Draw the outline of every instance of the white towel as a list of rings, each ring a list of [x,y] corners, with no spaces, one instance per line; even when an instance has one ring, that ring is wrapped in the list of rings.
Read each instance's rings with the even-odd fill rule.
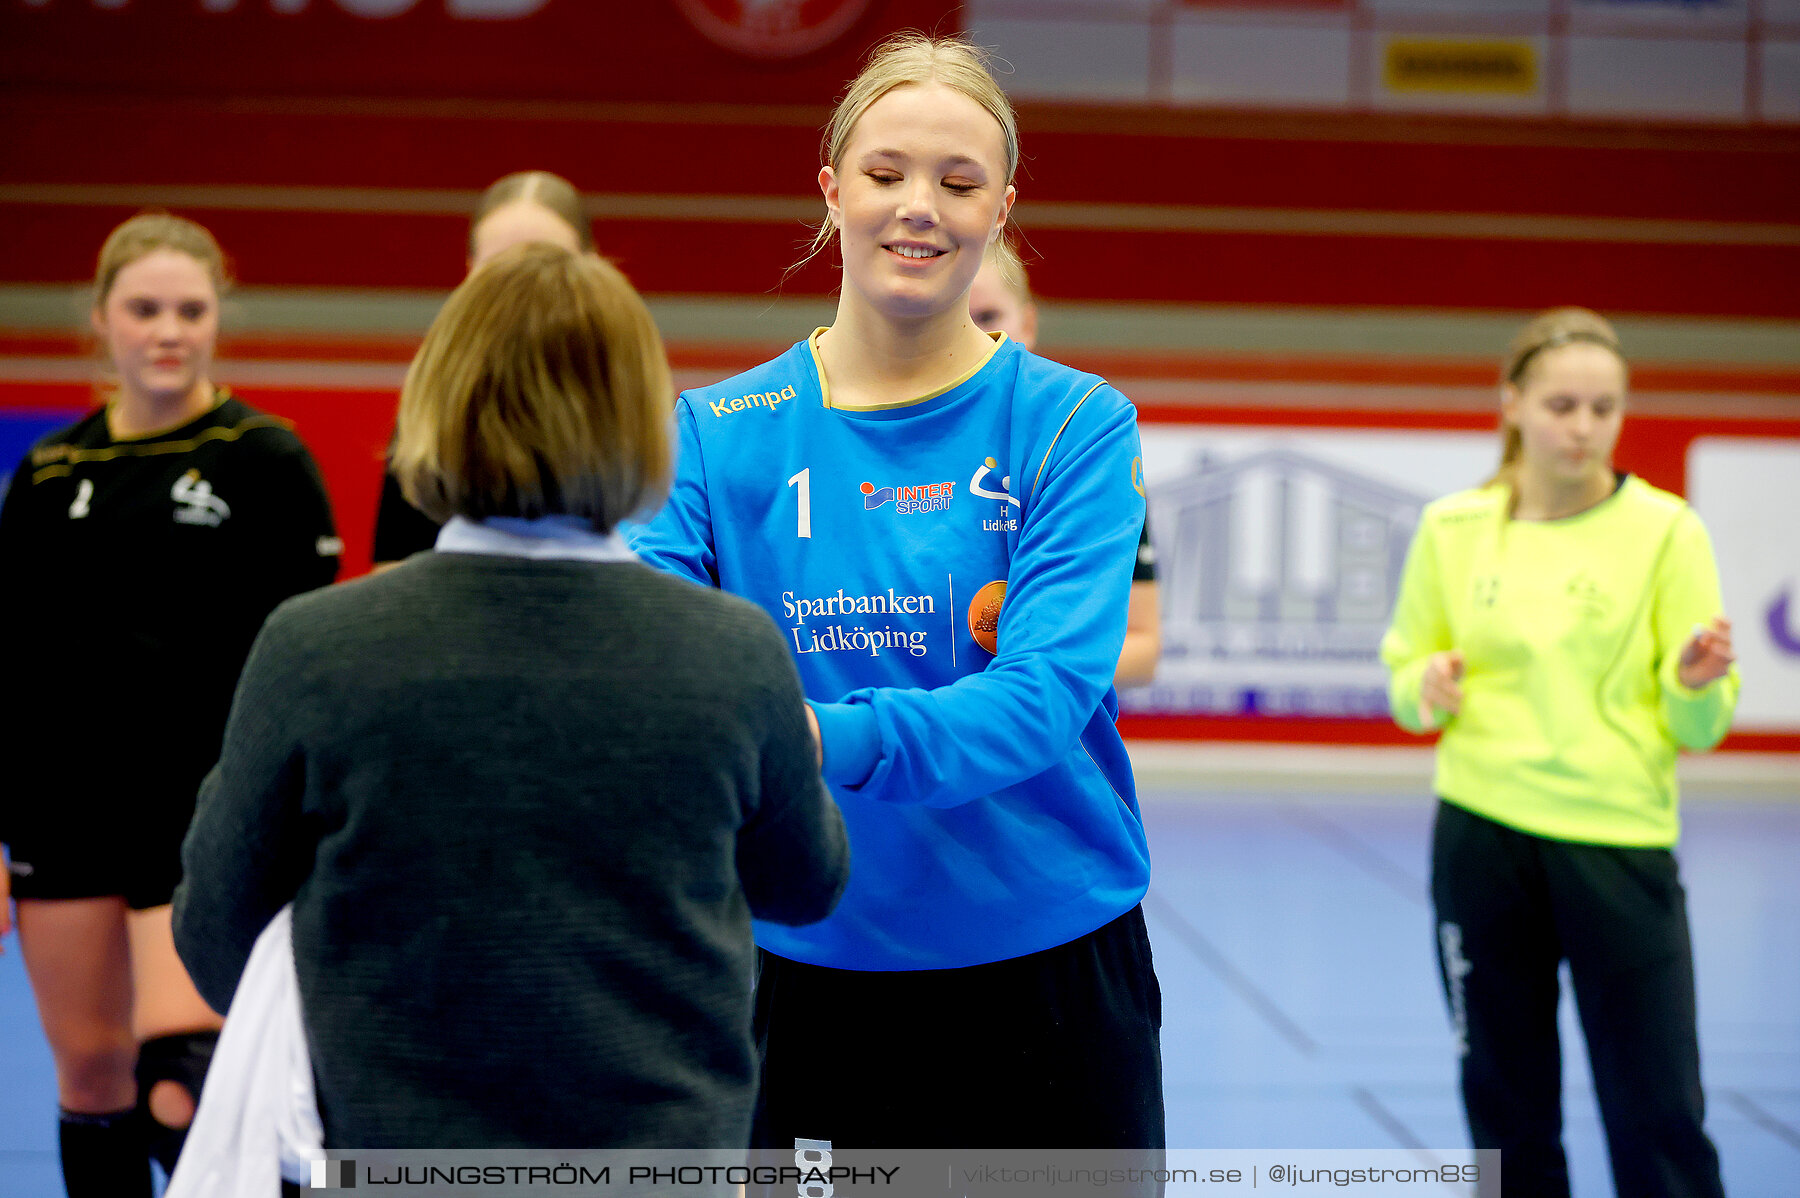
[[[311,1161],[323,1159],[322,1126],[317,1110],[309,1052],[304,1031],[292,944],[291,907],[284,906],[259,936],[231,1004],[186,1142],[164,1198],[236,1198],[278,1194],[280,1177],[305,1187],[311,1179]]]

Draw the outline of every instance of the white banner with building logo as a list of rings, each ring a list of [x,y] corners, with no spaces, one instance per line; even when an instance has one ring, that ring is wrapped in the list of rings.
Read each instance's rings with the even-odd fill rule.
[[[1791,730],[1800,726],[1800,537],[1795,522],[1800,513],[1800,442],[1791,439],[1700,437],[1688,449],[1689,498],[1707,525],[1719,563],[1725,613],[1733,621],[1733,642],[1743,680],[1735,727],[1753,730]]]
[[[1163,652],[1154,684],[1120,696],[1126,711],[1215,715],[1386,716],[1385,674],[1378,657],[1410,539],[1423,506],[1434,498],[1477,484],[1492,472],[1499,451],[1493,433],[1144,425],[1141,430],[1150,519],[1161,589]]]

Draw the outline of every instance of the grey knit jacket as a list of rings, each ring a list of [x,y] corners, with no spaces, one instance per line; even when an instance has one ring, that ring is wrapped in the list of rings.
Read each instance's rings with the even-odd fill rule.
[[[427,553],[381,575],[292,599],[270,616],[243,672],[218,765],[206,779],[183,853],[185,877],[174,904],[176,945],[205,998],[225,1010],[259,930],[291,900],[297,971],[328,1148],[729,1147],[746,1144],[756,1077],[751,1028],[752,917],[801,924],[829,914],[848,876],[843,820],[818,777],[798,679],[776,627],[752,605],[627,562],[595,563]]]

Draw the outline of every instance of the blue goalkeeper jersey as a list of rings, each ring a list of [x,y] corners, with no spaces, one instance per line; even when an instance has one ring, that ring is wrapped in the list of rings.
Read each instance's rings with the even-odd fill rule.
[[[782,628],[821,726],[825,776],[843,810],[853,855],[849,887],[831,917],[801,929],[758,923],[758,943],[773,953],[807,963],[861,970],[947,969],[1012,958],[1059,945],[1099,928],[1136,905],[1147,890],[1150,864],[1130,766],[1118,731],[1111,680],[1125,635],[1128,596],[1145,509],[1134,407],[1104,380],[1040,358],[1005,339],[968,378],[915,402],[876,409],[833,407],[813,345],[817,333],[770,363],[678,399],[679,462],[669,502],[653,519],[626,532],[643,561],[755,601]]]

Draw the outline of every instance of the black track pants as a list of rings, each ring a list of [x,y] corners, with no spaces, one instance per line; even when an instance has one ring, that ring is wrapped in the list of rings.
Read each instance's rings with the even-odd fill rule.
[[[1684,892],[1670,851],[1555,841],[1528,835],[1444,802],[1439,805],[1433,838],[1432,887],[1442,979],[1460,1046],[1463,1096],[1474,1145],[1500,1149],[1506,1194],[1558,1198],[1570,1192],[1561,1137],[1561,1055],[1558,1034],[1559,962],[1568,960],[1619,1198],[1722,1197],[1717,1151],[1703,1130],[1704,1100],[1700,1080],[1692,954]]]

